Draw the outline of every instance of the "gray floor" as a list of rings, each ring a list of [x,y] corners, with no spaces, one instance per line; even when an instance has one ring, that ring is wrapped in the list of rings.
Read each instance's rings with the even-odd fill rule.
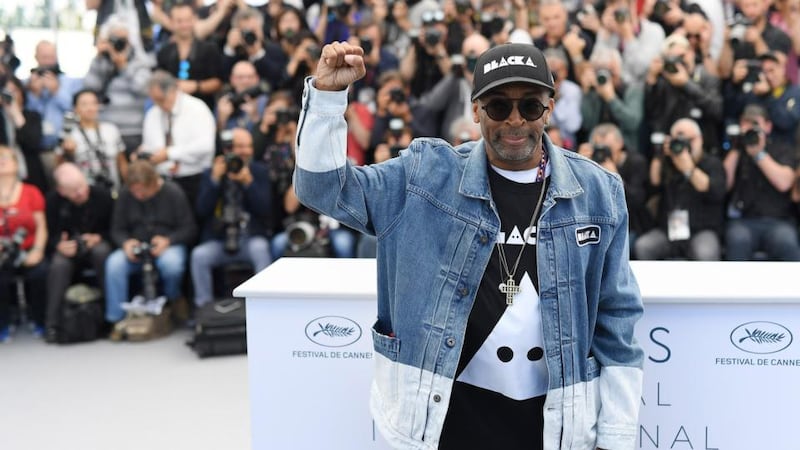
[[[21,329],[10,344],[0,344],[0,450],[80,449],[85,450],[165,449],[232,450],[250,448],[250,427],[248,393],[247,360],[245,356],[228,356],[200,360],[184,343],[189,337],[189,331],[181,330],[161,339],[143,343],[116,343],[106,340],[66,346],[46,345]]]

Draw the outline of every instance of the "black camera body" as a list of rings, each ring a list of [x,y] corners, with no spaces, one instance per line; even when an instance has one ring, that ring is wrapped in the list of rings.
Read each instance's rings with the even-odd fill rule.
[[[690,141],[682,136],[679,136],[671,139],[668,146],[669,150],[673,155],[677,155],[690,148]]]
[[[505,25],[506,19],[499,16],[495,16],[491,14],[484,14],[481,18],[481,31],[483,35],[489,39],[493,36],[503,31]]]
[[[466,63],[466,59],[463,55],[459,54],[455,54],[451,56],[451,70],[454,77],[460,78],[464,77]]]
[[[753,24],[751,20],[741,15],[737,15],[734,19],[730,25],[729,39],[733,45],[739,45],[740,42],[743,41],[748,27],[752,26]]]
[[[264,94],[264,90],[261,85],[256,85],[243,91],[239,93],[233,92],[228,92],[228,97],[232,104],[235,109],[239,109],[247,100],[254,99]]]
[[[390,97],[390,101],[396,103],[402,103],[406,102],[406,95],[403,89],[401,88],[394,88],[389,91]]]
[[[109,42],[112,48],[117,52],[122,52],[128,46],[128,42],[127,38],[123,37],[115,36],[109,36]]]
[[[276,110],[276,124],[281,125],[287,124],[293,120],[297,120],[299,115],[299,111],[295,108],[281,108]]]
[[[668,73],[673,74],[677,73],[679,71],[678,66],[679,64],[683,64],[683,59],[679,56],[665,56],[663,62],[663,70]]]
[[[249,47],[253,46],[258,40],[257,34],[252,30],[247,29],[243,29],[241,32],[242,39],[246,46]]]
[[[752,128],[744,132],[742,136],[742,142],[744,146],[758,146],[760,139],[760,137],[763,132],[758,126],[754,124]]]
[[[607,160],[611,159],[611,148],[605,145],[593,145],[592,160],[599,164],[603,163]]]
[[[602,85],[606,84],[610,80],[612,79],[612,75],[610,71],[607,69],[598,69],[596,72],[596,78],[597,84]]]
[[[443,34],[440,30],[430,27],[425,30],[424,37],[424,43],[428,46],[434,46],[438,45],[442,38]]]
[[[1,90],[0,91],[0,102],[4,104],[11,105],[14,101],[14,97],[8,90],[4,89],[3,89]],[[5,83],[2,83],[2,86],[5,86]]]
[[[141,241],[133,247],[132,252],[136,258],[140,260],[142,264],[142,294],[147,301],[154,300],[157,296],[157,290],[158,274],[155,265],[155,259],[152,253],[152,245],[147,241]]]
[[[81,233],[77,231],[70,232],[69,240],[73,240],[77,243],[77,248],[75,256],[76,258],[80,258],[84,256],[88,253],[88,247],[85,240],[81,237]]]
[[[314,60],[319,60],[321,56],[322,51],[321,47],[315,44],[307,47],[307,52],[310,57]]]
[[[325,2],[328,7],[329,11],[333,12],[335,16],[341,19],[345,18],[350,12],[352,5],[342,0],[326,0]]]
[[[616,22],[621,24],[628,20],[630,17],[630,11],[626,8],[619,8],[614,11],[613,15]]]
[[[233,153],[228,153],[224,154],[226,166],[226,173],[236,174],[240,172],[244,167],[244,160],[239,156]]]
[[[15,270],[21,267],[24,261],[26,254],[22,249],[22,245],[28,234],[26,228],[18,228],[12,236],[8,237],[0,237],[0,270]]]
[[[657,21],[657,22],[661,21],[670,9],[669,0],[656,0],[656,1],[653,7],[652,16],[653,20]]]
[[[220,221],[222,226],[223,236],[223,247],[226,252],[230,254],[234,254],[238,252],[240,248],[240,240],[242,236],[242,231],[247,224],[248,216],[244,213],[241,197],[235,183],[227,179],[224,184],[223,199]]]
[[[364,51],[365,55],[367,55],[371,53],[373,49],[373,44],[372,40],[368,37],[364,36],[366,37],[363,37],[359,38],[359,43],[361,47]]]

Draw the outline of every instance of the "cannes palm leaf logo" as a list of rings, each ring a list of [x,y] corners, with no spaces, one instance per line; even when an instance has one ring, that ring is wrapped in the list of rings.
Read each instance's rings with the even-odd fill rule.
[[[316,336],[320,334],[323,334],[331,338],[338,337],[347,337],[352,335],[355,333],[355,329],[353,327],[339,326],[334,325],[330,323],[326,323],[324,326],[318,322],[319,329],[313,333],[313,336]]]
[[[747,328],[745,328],[746,335],[739,339],[739,343],[749,340],[758,344],[773,344],[782,342],[785,337],[785,333],[775,332],[769,332],[755,328],[752,332]]]

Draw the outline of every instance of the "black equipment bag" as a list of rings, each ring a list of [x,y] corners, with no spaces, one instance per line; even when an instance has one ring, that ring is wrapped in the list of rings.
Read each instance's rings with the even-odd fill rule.
[[[195,332],[193,340],[187,343],[202,358],[210,356],[241,354],[247,353],[245,304],[244,299],[227,299],[208,303],[196,311],[195,318]]]
[[[103,332],[104,320],[103,300],[99,290],[83,284],[70,286],[61,305],[59,328],[57,339],[58,343],[69,343],[86,342],[98,339]]]

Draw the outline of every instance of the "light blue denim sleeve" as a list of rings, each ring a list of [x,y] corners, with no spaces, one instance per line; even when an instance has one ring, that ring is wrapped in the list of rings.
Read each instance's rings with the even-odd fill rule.
[[[346,144],[347,126],[344,116],[347,106],[347,90],[339,91],[319,91],[313,85],[313,78],[309,77],[305,81],[305,87],[303,95],[296,142],[296,161],[297,167],[310,172],[326,172],[345,166],[346,162]]]

